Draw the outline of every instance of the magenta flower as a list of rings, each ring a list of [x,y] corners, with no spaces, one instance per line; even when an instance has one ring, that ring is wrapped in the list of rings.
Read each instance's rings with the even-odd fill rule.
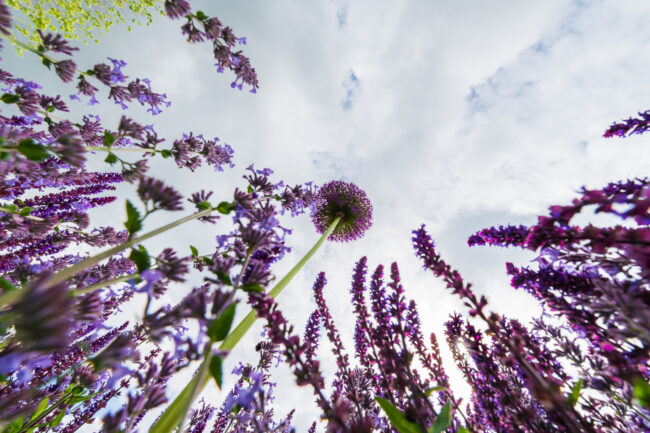
[[[316,199],[311,216],[318,232],[322,234],[329,228],[336,218],[341,217],[340,221],[329,237],[333,241],[352,241],[362,237],[372,224],[372,206],[364,191],[352,183],[338,180],[326,183],[318,189]]]

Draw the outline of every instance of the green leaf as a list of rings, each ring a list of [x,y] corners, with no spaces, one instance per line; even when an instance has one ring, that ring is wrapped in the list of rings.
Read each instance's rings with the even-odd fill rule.
[[[114,135],[109,132],[108,130],[105,130],[104,135],[103,142],[104,146],[109,147],[113,145],[116,139]]]
[[[46,111],[50,113],[55,111],[55,107],[53,106],[48,106],[46,109]]]
[[[48,407],[49,398],[45,398],[45,399],[41,401],[35,411],[30,415],[29,420],[30,423],[38,418],[40,414],[44,412]],[[33,431],[36,426],[37,425],[33,425],[35,426],[24,431],[30,433]]]
[[[197,10],[195,14],[197,19],[198,19],[202,21],[208,18],[208,17],[205,13],[200,10]]]
[[[247,189],[248,193],[251,194],[255,191],[254,190],[252,186],[250,184]]]
[[[61,424],[62,421],[64,416],[65,416],[65,410],[61,410],[54,419],[51,420],[48,425],[50,426],[48,427],[55,427]]]
[[[215,380],[220,390],[222,386],[222,365],[223,361],[221,355],[214,355],[211,360],[209,368],[212,376]]]
[[[379,397],[374,398],[381,407],[391,423],[393,427],[401,433],[423,433],[421,426],[406,419],[403,413],[387,400]]]
[[[570,395],[567,397],[566,402],[569,406],[575,406],[579,398],[580,394],[583,384],[583,380],[581,377],[573,386]]]
[[[161,156],[164,158],[168,158],[172,156],[172,152],[171,151],[167,149],[164,149],[160,151]]]
[[[0,98],[1,101],[5,103],[10,104],[18,102],[21,98],[17,95],[10,94],[8,93],[4,93]]]
[[[210,208],[211,206],[211,205],[208,201],[204,201],[197,204],[197,208],[200,210],[206,210]]]
[[[17,287],[13,285],[7,280],[3,277],[0,277],[0,288],[2,288],[4,292],[13,291],[17,290]]]
[[[639,377],[633,380],[633,389],[634,395],[640,405],[645,408],[650,408],[650,385],[641,378]]]
[[[126,202],[126,206],[127,220],[124,224],[130,235],[142,229],[142,221],[141,216],[139,212],[135,206],[128,199]]]
[[[210,266],[214,265],[214,261],[211,259],[207,257],[201,257],[200,259],[205,265]]]
[[[41,161],[49,156],[49,153],[46,148],[42,145],[36,142],[31,139],[24,139],[19,142],[17,149],[20,152],[28,159],[32,161]]]
[[[20,417],[14,419],[3,431],[3,433],[14,433],[20,431],[24,423],[24,416],[20,416]]]
[[[232,203],[224,201],[218,204],[216,210],[217,208],[217,211],[223,214],[228,214],[233,210],[235,209],[236,205]]]
[[[28,206],[23,208],[17,213],[22,216],[26,216],[30,215],[33,209],[33,208]]]
[[[105,162],[111,165],[112,165],[118,162],[118,158],[114,153],[110,153],[110,151],[104,160],[104,162]]]
[[[69,405],[73,405],[78,403],[83,402],[99,394],[99,392],[95,392],[97,393],[93,393],[84,396],[82,395],[75,396],[69,400]]]
[[[12,213],[16,213],[17,212],[19,208],[17,205],[13,204],[6,206],[3,207],[8,211]]]
[[[258,284],[250,283],[246,283],[241,286],[241,289],[245,291],[246,292],[262,292],[264,291],[264,287]]]
[[[148,252],[144,246],[140,245],[136,248],[133,248],[129,257],[135,264],[137,268],[139,273],[140,273],[147,269],[151,268],[151,261]]]
[[[232,325],[235,314],[236,307],[236,303],[232,302],[219,316],[212,321],[208,328],[207,334],[213,342],[221,341],[225,339],[229,333]]]
[[[446,387],[442,386],[436,386],[434,387],[428,388],[425,392],[425,396],[428,398],[433,392],[446,390]]]
[[[466,428],[461,426],[460,428],[459,426],[457,433],[472,433],[471,431]]]
[[[428,433],[440,433],[446,430],[450,424],[451,420],[451,403],[447,402],[438,415],[433,425],[429,428]]]
[[[232,286],[232,282],[229,275],[225,272],[221,270],[217,270],[216,273],[217,276],[222,283]]]
[[[50,70],[51,68],[51,64],[52,62],[48,59],[44,57],[42,59],[42,64],[49,68]]]
[[[191,253],[192,251],[192,256],[196,258],[199,254],[198,253],[198,249],[195,247],[191,245],[190,244]]]

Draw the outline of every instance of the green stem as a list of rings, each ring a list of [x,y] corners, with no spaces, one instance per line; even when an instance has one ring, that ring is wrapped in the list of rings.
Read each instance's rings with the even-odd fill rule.
[[[110,152],[119,151],[142,152],[147,152],[156,153],[157,151],[156,149],[148,148],[125,148],[119,147],[97,146],[85,146],[85,149],[89,151],[105,151]]]
[[[71,291],[71,296],[77,296],[88,293],[92,292],[101,288],[105,287],[122,282],[128,281],[135,278],[139,278],[140,274],[136,272],[137,273],[129,274],[125,275],[111,279],[112,280],[101,281],[83,288]]]
[[[131,239],[123,243],[96,255],[88,258],[56,273],[47,282],[48,285],[54,285],[65,281],[72,277],[81,271],[136,244],[190,221],[205,216],[215,210],[211,208],[187,216],[156,229],[137,238]],[[18,302],[24,294],[24,290],[15,290],[0,295],[0,308],[8,304]],[[87,288],[83,288],[78,294],[88,292]]]
[[[48,280],[48,284],[52,285],[63,282],[67,280],[83,270],[98,263],[103,260],[112,256],[143,241],[190,221],[207,215],[214,210],[211,208],[187,216],[168,224],[158,228],[139,237],[131,239],[123,243],[96,255],[83,260],[76,264],[60,271],[55,274]]]
[[[306,254],[274,287],[269,293],[269,297],[276,298],[318,250],[338,224],[341,218],[337,217],[326,231],[310,250]],[[251,327],[257,318],[256,312],[254,310],[250,312],[226,338],[219,347],[220,350],[224,350],[231,351]]]
[[[187,412],[192,403],[208,383],[210,378],[206,371],[213,353],[209,342],[201,366],[192,379],[175,399],[165,410],[161,416],[151,428],[149,433],[169,433],[183,421]],[[341,218],[337,217],[322,236],[300,261],[281,279],[269,293],[269,297],[276,298],[320,247],[339,223]],[[226,338],[219,347],[220,350],[232,350],[247,331],[251,328],[257,317],[255,311],[251,311]]]

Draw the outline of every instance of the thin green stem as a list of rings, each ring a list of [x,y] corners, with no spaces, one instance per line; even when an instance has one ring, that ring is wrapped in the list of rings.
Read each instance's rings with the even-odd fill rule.
[[[123,243],[98,254],[94,255],[56,273],[48,280],[48,284],[52,285],[63,282],[74,276],[79,272],[98,263],[103,260],[112,256],[145,240],[155,236],[178,226],[190,221],[207,215],[215,209],[210,208],[187,216],[149,232],[137,238],[130,239]]]
[[[85,149],[89,151],[102,151],[113,152],[117,151],[144,152],[149,152],[153,153],[160,152],[155,149],[149,148],[125,148],[119,147],[97,146],[85,146]]]
[[[136,272],[136,273],[125,275],[108,280],[95,283],[83,288],[79,289],[72,290],[71,293],[72,296],[77,296],[92,292],[99,289],[115,284],[122,282],[128,281],[135,278],[139,278],[140,274]]]
[[[318,250],[338,224],[341,218],[337,217],[321,237],[299,262],[277,283],[269,293],[269,297],[276,298]],[[231,351],[251,327],[257,318],[256,311],[251,311],[226,338],[219,347],[220,350],[224,350]]]
[[[209,382],[210,377],[207,372],[212,355],[212,350],[208,346],[200,368],[194,376],[151,428],[149,433],[169,433],[184,420],[184,416],[194,400]],[[275,286],[268,294],[273,298],[277,297],[326,240],[339,223],[341,218],[337,217],[321,237],[307,253]],[[254,323],[257,317],[255,312],[251,311],[226,338],[219,347],[220,350],[232,350]]]

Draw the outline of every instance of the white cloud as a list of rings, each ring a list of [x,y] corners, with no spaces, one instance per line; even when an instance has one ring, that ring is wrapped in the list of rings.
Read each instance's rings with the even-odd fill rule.
[[[502,313],[517,308],[523,315],[536,309],[528,296],[511,290],[502,265],[507,260],[523,264],[532,256],[518,251],[466,247],[466,237],[484,226],[512,223],[530,224],[551,204],[568,203],[582,184],[597,187],[621,178],[646,175],[650,151],[645,136],[618,140],[600,138],[609,123],[648,108],[647,78],[650,6],[635,0],[522,2],[513,0],[478,1],[396,2],[391,1],[232,3],[217,8],[213,1],[194,1],[196,7],[215,15],[249,41],[244,49],[261,77],[258,96],[230,90],[230,76],[216,76],[207,46],[186,47],[176,23],[161,21],[150,29],[136,29],[131,35],[110,35],[99,47],[83,53],[83,59],[122,55],[132,76],[150,75],[155,88],[168,89],[174,106],[155,120],[162,134],[172,139],[189,130],[220,137],[235,147],[238,169],[218,176],[209,171],[171,176],[173,165],[168,160],[154,166],[153,173],[189,192],[211,184],[218,193],[228,197],[248,163],[274,168],[277,176],[290,183],[345,178],[366,189],[375,209],[375,224],[364,239],[348,245],[327,245],[279,300],[297,327],[303,326],[313,306],[309,289],[318,271],[326,270],[329,282],[325,293],[349,351],[352,347],[352,312],[347,296],[354,261],[368,254],[370,267],[398,260],[408,295],[419,303],[425,331],[441,332],[441,323],[452,310],[465,311],[461,304],[430,276],[423,273],[410,248],[410,231],[425,221],[446,259],[491,300],[489,304]],[[297,405],[296,426],[302,432],[317,416],[317,411],[303,403],[310,398],[308,390],[293,391],[290,373],[284,372],[277,402],[280,414]],[[286,271],[317,239],[306,216],[293,221],[295,253],[278,268]],[[207,250],[216,231],[200,225],[170,238],[184,246],[188,240]],[[358,92],[351,77],[344,91],[352,90],[353,110],[342,110],[341,79],[352,73],[363,80],[363,92]],[[248,356],[250,343],[232,354],[233,359]],[[323,349],[324,366],[330,374],[334,365]],[[152,245],[162,249],[164,240]],[[103,110],[114,108],[105,102]]]

